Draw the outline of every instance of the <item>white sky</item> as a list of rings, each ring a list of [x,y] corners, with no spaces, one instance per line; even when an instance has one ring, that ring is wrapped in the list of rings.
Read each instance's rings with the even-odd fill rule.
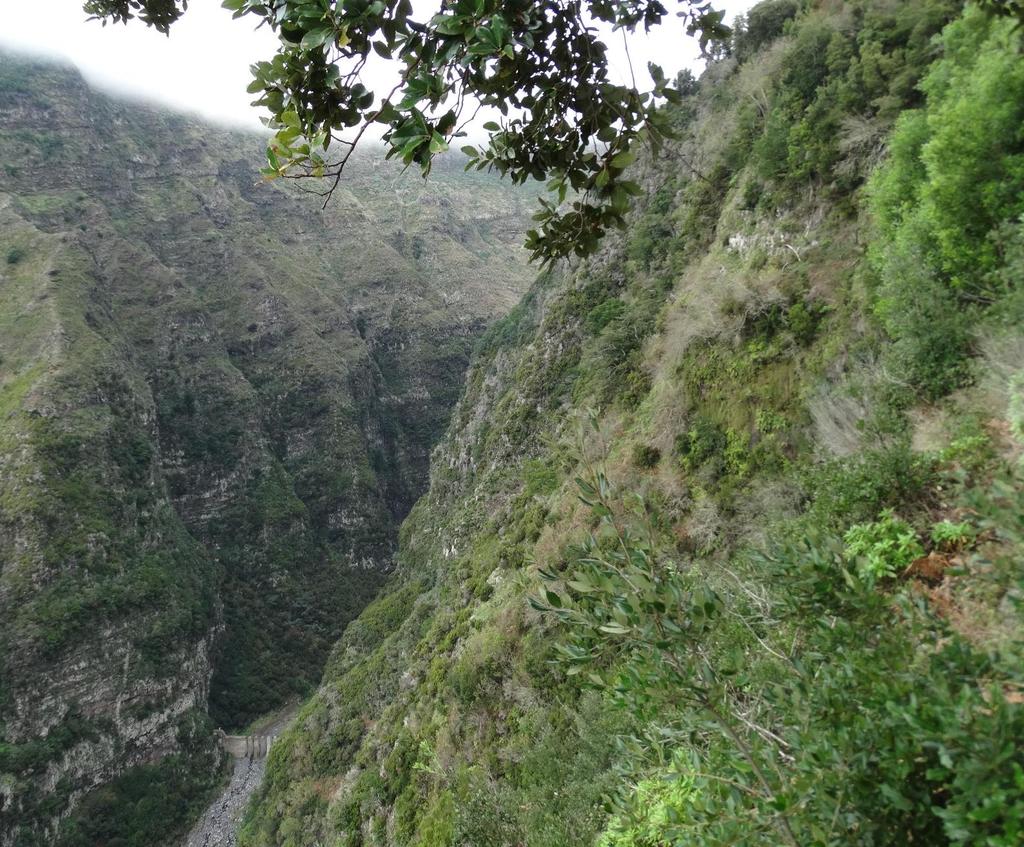
[[[250,81],[249,64],[272,57],[277,39],[268,29],[254,30],[255,18],[245,17],[234,21],[218,0],[192,0],[184,17],[172,27],[170,37],[163,36],[135,21],[126,27],[87,22],[78,0],[0,0],[0,45],[25,52],[62,57],[76,65],[90,82],[102,89],[154,101],[235,126],[259,128],[259,111],[249,105],[253,97],[245,90]],[[671,79],[683,67],[700,70],[699,52],[695,39],[687,37],[680,19],[671,17],[649,37],[639,32],[630,37],[630,52],[639,85],[648,86],[647,61],[658,63]],[[623,83],[629,79],[621,33],[609,37],[614,72]],[[727,21],[753,5],[753,0],[719,0],[715,7],[727,9]],[[373,70],[376,90],[386,89],[386,72],[379,68]],[[414,5],[432,10],[440,6],[440,1],[415,0]]]

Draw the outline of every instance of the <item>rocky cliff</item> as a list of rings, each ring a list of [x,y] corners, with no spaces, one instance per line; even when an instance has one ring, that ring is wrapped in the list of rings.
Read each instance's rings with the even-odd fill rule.
[[[493,180],[446,168],[430,184],[366,155],[327,210],[297,191],[258,179],[262,140],[97,94],[72,70],[0,55],[0,137],[8,150],[0,177],[0,815],[2,844],[53,843],[56,823],[95,786],[113,785],[85,799],[94,819],[61,830],[73,843],[106,843],[119,831],[101,820],[151,790],[166,795],[159,812],[173,827],[216,768],[209,723],[236,728],[316,683],[330,645],[372,595],[391,565],[398,525],[425,487],[429,450],[445,428],[475,338],[520,297],[526,275],[520,248],[525,208],[517,196]]]

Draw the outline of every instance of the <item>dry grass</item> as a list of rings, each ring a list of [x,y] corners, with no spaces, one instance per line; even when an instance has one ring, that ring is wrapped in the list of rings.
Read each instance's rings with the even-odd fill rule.
[[[979,342],[981,357],[984,366],[982,370],[983,376],[979,383],[981,399],[987,403],[986,408],[1009,421],[1011,425],[1020,428],[1024,415],[1024,334],[1019,331],[1011,331],[1001,335],[983,338]]]
[[[685,539],[692,548],[698,552],[706,552],[712,550],[718,543],[723,527],[723,519],[719,508],[709,496],[697,496],[689,515],[682,523],[681,528]]]
[[[813,425],[814,439],[823,455],[840,457],[853,455],[865,447],[862,425],[869,417],[872,411],[866,395],[861,388],[878,378],[876,365],[870,363],[855,373],[842,375],[833,380],[821,383],[809,396],[807,406]]]
[[[740,545],[762,548],[768,544],[773,521],[794,516],[799,512],[799,492],[793,483],[782,480],[753,480],[742,497],[737,498],[734,517],[730,521],[729,529],[735,536],[734,541]]]
[[[976,596],[970,577],[951,577],[947,575],[937,584],[929,585],[924,581],[917,582],[914,590],[926,597],[931,610],[939,617],[946,621],[955,632],[972,644],[982,649],[992,649],[1009,644],[1019,638],[1019,622],[1015,615],[997,605],[993,605],[990,598]]]
[[[860,115],[847,115],[843,119],[840,130],[839,147],[842,158],[836,169],[837,173],[847,175],[870,173],[879,164],[886,154],[886,137],[890,128],[876,120]]]
[[[981,415],[995,446],[1010,460],[1018,458],[1024,449],[1024,439],[1019,429],[1024,408],[1024,334],[1012,331],[1001,335],[982,338],[978,341],[979,355],[976,363],[979,376],[976,384],[953,393],[941,407],[921,407],[911,412],[913,449],[920,451],[934,451],[946,447],[954,436],[958,422],[968,416]]]

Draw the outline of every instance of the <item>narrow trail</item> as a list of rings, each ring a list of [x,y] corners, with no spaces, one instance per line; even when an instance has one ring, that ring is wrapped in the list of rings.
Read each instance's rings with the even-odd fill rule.
[[[184,847],[234,847],[237,843],[237,830],[249,800],[260,785],[266,768],[266,757],[256,758],[237,758],[233,760],[230,781],[223,791],[210,805],[192,830],[184,843]],[[298,705],[293,705],[264,719],[253,729],[253,733],[276,736],[287,727],[298,712]]]

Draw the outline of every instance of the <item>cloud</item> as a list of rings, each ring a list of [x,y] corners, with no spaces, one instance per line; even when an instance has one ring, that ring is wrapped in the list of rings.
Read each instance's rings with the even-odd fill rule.
[[[259,127],[258,112],[249,105],[252,98],[245,90],[251,79],[248,68],[252,62],[273,55],[277,38],[267,28],[256,32],[249,20],[235,20],[213,0],[196,0],[168,38],[138,23],[102,26],[98,21],[87,21],[79,0],[0,0],[0,44],[27,52],[61,57],[75,64],[90,83],[102,89],[163,104],[200,115],[213,121],[252,128]]]
[[[25,52],[61,57],[74,63],[90,83],[102,89],[195,113],[206,119],[239,127],[260,128],[259,112],[250,105],[252,98],[245,90],[250,81],[249,64],[273,55],[277,39],[267,28],[255,29],[249,17],[236,20],[214,0],[193,0],[186,14],[166,37],[139,24],[101,26],[97,21],[87,21],[79,0],[0,0],[0,44]],[[701,66],[697,45],[674,16],[652,33],[631,35],[629,53],[638,84],[649,84],[646,67],[649,60],[661,65],[670,78],[685,66],[698,71]],[[616,79],[625,83],[631,76],[620,33],[609,37],[610,59]],[[379,64],[371,69],[368,83],[379,92],[390,89],[391,70]],[[749,0],[727,0],[716,5],[726,8],[729,19],[753,5]],[[439,4],[419,1],[414,4],[428,13]]]

